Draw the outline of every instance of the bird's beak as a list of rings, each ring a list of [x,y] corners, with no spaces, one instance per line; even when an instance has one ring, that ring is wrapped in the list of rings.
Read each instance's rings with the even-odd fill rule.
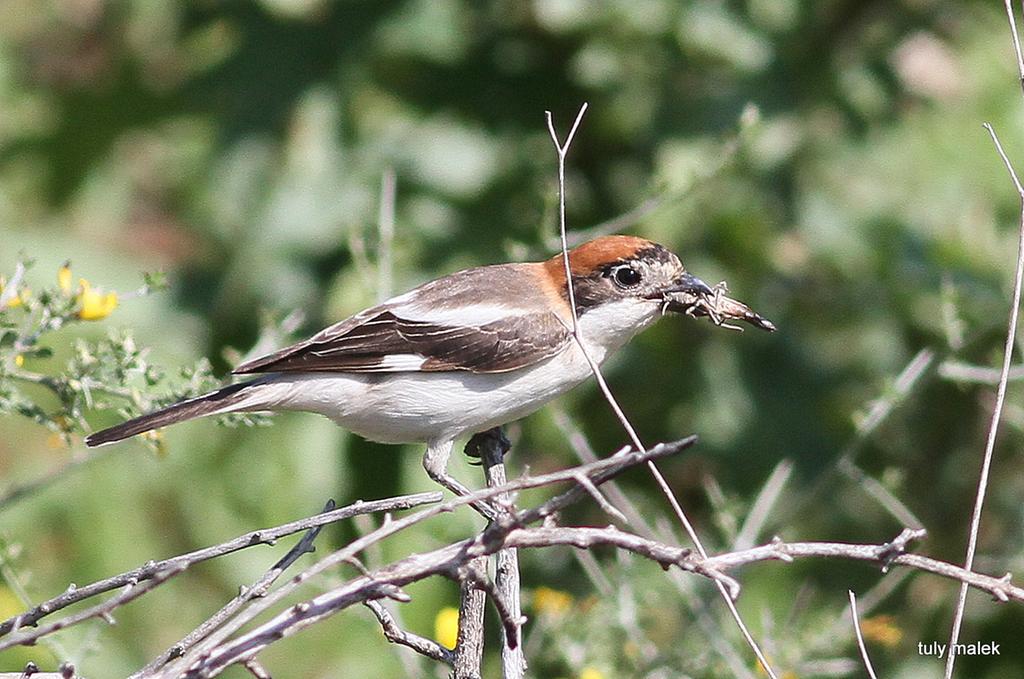
[[[687,271],[668,287],[662,290],[662,294],[682,293],[686,293],[697,296],[709,296],[714,295],[714,290],[703,281],[689,273]]]

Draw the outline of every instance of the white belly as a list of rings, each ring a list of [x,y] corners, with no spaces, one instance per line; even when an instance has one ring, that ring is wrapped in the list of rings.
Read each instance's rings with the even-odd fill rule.
[[[367,439],[387,443],[403,443],[448,440],[510,422],[532,413],[549,401],[586,380],[592,372],[578,348],[571,346],[557,356],[531,367],[507,373],[477,374],[466,372],[426,372],[277,374],[261,388],[257,403],[250,404],[246,409],[295,410],[321,413],[343,427]]]

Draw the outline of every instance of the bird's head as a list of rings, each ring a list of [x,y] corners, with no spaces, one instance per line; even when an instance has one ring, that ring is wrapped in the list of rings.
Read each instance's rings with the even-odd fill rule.
[[[569,251],[569,261],[577,312],[581,319],[593,312],[600,312],[603,325],[644,326],[662,313],[675,312],[698,316],[709,316],[717,325],[725,325],[724,321],[741,320],[765,330],[775,330],[771,323],[741,303],[724,296],[724,286],[713,288],[686,270],[678,256],[660,244],[634,236],[615,235],[596,238]],[[550,275],[565,287],[564,258],[560,253],[545,263]]]

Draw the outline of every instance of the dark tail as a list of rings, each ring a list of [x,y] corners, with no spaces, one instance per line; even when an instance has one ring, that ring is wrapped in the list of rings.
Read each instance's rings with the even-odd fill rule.
[[[227,386],[205,395],[179,402],[151,413],[140,416],[87,436],[85,442],[88,447],[94,447],[114,442],[158,428],[179,422],[223,411],[231,406],[244,400],[248,395],[249,388],[263,380],[256,380]]]

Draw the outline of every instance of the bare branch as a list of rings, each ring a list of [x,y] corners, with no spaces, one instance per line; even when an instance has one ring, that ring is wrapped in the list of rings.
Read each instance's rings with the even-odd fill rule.
[[[484,618],[486,603],[486,593],[477,586],[477,582],[473,577],[459,577],[460,591],[460,600],[457,641],[453,654],[453,679],[480,679],[484,644]],[[478,563],[469,562],[468,567],[476,566],[483,567],[486,563],[485,557],[481,556]]]
[[[231,600],[212,616],[133,675],[130,679],[138,679],[152,673],[170,661],[183,655],[192,647],[201,641],[253,599],[265,596],[273,584],[288,567],[304,554],[315,551],[314,543],[322,528],[323,524],[310,528],[299,542],[253,584],[247,587],[241,587],[238,595]],[[336,505],[332,499],[327,502],[320,516],[333,511]]]
[[[176,575],[184,571],[186,566],[176,565],[155,573],[146,582],[128,583],[120,593],[99,604],[31,631],[16,633],[0,641],[0,651],[20,645],[32,645],[45,636],[90,619],[99,618],[112,622],[111,611],[141,596]]]
[[[893,566],[901,566],[929,572],[960,581],[988,592],[1002,601],[1024,601],[1024,590],[1011,584],[1008,576],[997,578],[972,572],[959,566],[905,552],[910,542],[923,536],[924,531],[906,529],[892,541],[884,544],[860,544],[815,542],[785,543],[777,539],[761,547],[704,558],[690,550],[661,543],[613,528],[519,527],[518,521],[492,525],[480,535],[427,553],[412,555],[369,574],[355,579],[305,602],[293,605],[273,618],[238,637],[206,651],[185,673],[185,677],[213,677],[233,663],[243,662],[277,640],[291,635],[356,603],[385,596],[387,591],[435,575],[446,575],[466,568],[473,560],[507,548],[545,548],[560,544],[586,550],[603,545],[626,550],[662,565],[705,576],[717,582],[736,583],[724,573],[730,570],[757,562],[768,561],[790,562],[801,558],[843,558],[877,564],[884,571]]]
[[[518,554],[514,547],[498,551],[494,557],[495,569],[494,582],[495,592],[492,596],[507,633],[502,636],[502,662],[504,679],[520,679],[524,676],[527,666],[522,640],[521,630],[524,619],[521,610],[521,595]],[[510,447],[510,443],[500,427],[473,437],[481,437],[480,446],[485,474],[488,486],[493,487],[505,485],[507,481],[504,463],[504,458]],[[498,504],[515,513],[516,509],[511,494],[503,494],[496,498]],[[583,474],[575,479],[584,479],[593,486],[592,482]],[[502,615],[501,607],[507,608],[507,613]]]
[[[129,571],[80,587],[70,587],[62,594],[41,603],[29,610],[0,623],[0,637],[9,634],[19,627],[34,625],[38,620],[70,605],[100,594],[150,579],[168,570],[175,571],[180,567],[188,567],[197,563],[260,544],[271,544],[281,537],[348,518],[358,514],[407,509],[425,504],[439,502],[442,497],[440,491],[410,495],[369,502],[360,501],[345,507],[271,528],[250,532],[223,543],[160,561],[152,561]]]
[[[992,126],[986,123],[985,127],[992,139],[998,153],[1005,165],[1021,200],[1021,211],[1013,292],[1005,343],[1003,360],[994,409],[990,423],[972,516],[964,568],[970,570],[973,566],[982,512],[989,479],[996,438],[1004,404],[1016,338],[1018,315],[1024,278],[1024,190]],[[953,650],[959,639],[969,586],[965,582],[960,589],[956,611],[950,637],[949,648]],[[1020,61],[1020,49],[1015,20],[1009,0],[1006,0],[1021,77],[1024,83],[1024,62]],[[945,679],[951,679],[954,670],[956,654],[951,652],[947,656],[945,668]]]
[[[388,641],[405,646],[433,660],[444,663],[450,666],[453,664],[453,655],[451,651],[432,640],[401,629],[395,619],[382,603],[376,600],[367,600],[363,604],[372,611],[381,625],[385,637]]]
[[[645,452],[620,451],[612,456],[582,466],[533,477],[520,478],[498,487],[481,489],[467,495],[456,497],[443,504],[422,510],[398,520],[390,521],[321,560],[239,614],[173,665],[168,665],[160,676],[179,677],[185,668],[209,662],[213,649],[224,646],[225,640],[244,625],[288,596],[300,585],[316,575],[347,561],[370,546],[411,526],[463,506],[480,502],[519,490],[573,481],[580,472],[587,474],[592,481],[599,484],[636,465],[677,453],[693,444],[697,438],[691,436],[676,442],[658,445]],[[477,538],[483,541],[514,519],[516,523],[526,523],[541,520],[586,496],[586,492],[575,485],[572,489],[552,498],[538,507],[520,512],[516,517],[505,515],[503,523],[492,525]],[[372,584],[373,588],[367,595],[349,602],[387,596],[388,581],[377,575]],[[437,574],[449,575],[456,566],[454,562],[439,567]],[[305,619],[310,610],[305,606],[302,611],[294,611]],[[226,664],[243,661],[244,657],[236,657]],[[500,544],[493,547],[499,550]]]

